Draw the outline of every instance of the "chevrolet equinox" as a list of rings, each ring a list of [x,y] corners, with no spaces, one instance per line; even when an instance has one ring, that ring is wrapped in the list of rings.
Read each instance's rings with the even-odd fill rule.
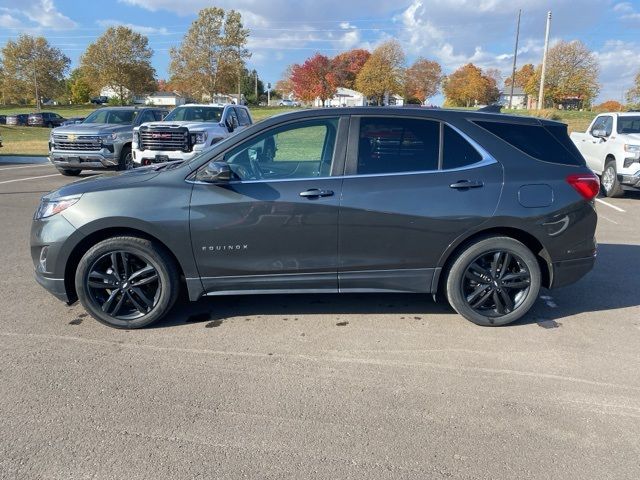
[[[534,304],[541,288],[556,288],[576,281],[593,268],[596,251],[595,233],[597,218],[593,201],[599,190],[598,180],[568,137],[566,125],[542,119],[465,111],[387,108],[344,108],[300,111],[270,118],[218,143],[213,149],[186,162],[173,162],[90,178],[65,186],[44,196],[35,214],[31,234],[31,252],[39,284],[68,304],[78,300],[95,319],[114,328],[142,328],[166,316],[183,287],[192,301],[207,296],[234,294],[334,292],[408,292],[443,295],[460,315],[479,325],[500,326],[521,318]]]

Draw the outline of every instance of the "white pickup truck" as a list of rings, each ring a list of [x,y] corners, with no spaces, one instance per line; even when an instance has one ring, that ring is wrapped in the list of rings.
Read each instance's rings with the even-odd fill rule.
[[[573,132],[570,136],[592,170],[601,177],[602,190],[607,197],[623,196],[625,190],[640,189],[640,112],[630,113],[604,113],[597,116],[593,121],[585,133]]]
[[[223,105],[209,104],[187,104],[176,107],[161,121],[144,123],[133,130],[132,155],[136,166],[178,160],[188,160],[206,151],[223,139],[250,126],[253,122],[248,108],[244,106],[228,104]]]

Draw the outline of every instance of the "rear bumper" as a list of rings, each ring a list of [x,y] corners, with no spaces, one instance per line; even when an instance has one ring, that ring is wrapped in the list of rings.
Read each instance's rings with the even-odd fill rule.
[[[36,280],[41,286],[55,297],[60,300],[66,303],[70,303],[66,290],[65,285],[64,279],[61,279],[45,277],[41,272],[35,271],[35,276]]]
[[[553,272],[553,278],[550,288],[559,288],[576,282],[592,270],[595,263],[595,255],[583,258],[554,262],[552,266]]]

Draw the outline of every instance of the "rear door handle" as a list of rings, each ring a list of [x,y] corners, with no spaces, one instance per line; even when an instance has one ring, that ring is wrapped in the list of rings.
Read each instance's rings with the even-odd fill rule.
[[[301,197],[312,198],[332,196],[335,194],[332,190],[310,189],[305,191],[304,191],[299,194]]]
[[[462,180],[457,182],[450,185],[450,188],[456,189],[460,189],[479,188],[484,186],[483,182],[479,181]]]

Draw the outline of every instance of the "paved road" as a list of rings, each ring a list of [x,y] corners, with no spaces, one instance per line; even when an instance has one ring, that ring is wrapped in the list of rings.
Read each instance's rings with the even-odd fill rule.
[[[485,478],[640,479],[640,195],[598,203],[600,253],[596,269],[578,285],[543,294],[528,319],[508,328],[477,328],[428,298],[408,295],[282,296],[211,298],[190,305],[180,304],[162,325],[142,331],[118,331],[107,328],[87,317],[80,306],[64,307],[34,283],[27,245],[30,218],[42,193],[73,180],[58,175],[49,165],[0,164],[0,477],[61,479],[216,478],[326,479],[331,478]]]

